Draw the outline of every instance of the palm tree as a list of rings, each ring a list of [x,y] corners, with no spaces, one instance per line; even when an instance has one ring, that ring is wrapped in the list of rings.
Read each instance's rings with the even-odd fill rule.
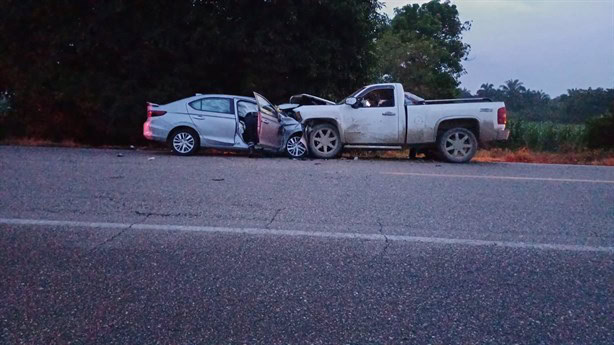
[[[476,93],[479,97],[484,97],[488,98],[489,97],[493,97],[496,95],[497,91],[494,87],[494,85],[490,83],[483,83],[485,84],[481,84],[480,89],[477,90]]]
[[[522,82],[517,79],[513,80],[510,79],[500,86],[499,90],[503,94],[504,100],[509,109],[514,111],[518,111],[524,108],[524,101],[522,95],[524,93],[527,91]]]
[[[507,94],[516,94],[527,91],[525,87],[524,87],[522,82],[517,79],[513,80],[509,79],[511,80],[506,80],[504,84],[500,86],[500,89]]]

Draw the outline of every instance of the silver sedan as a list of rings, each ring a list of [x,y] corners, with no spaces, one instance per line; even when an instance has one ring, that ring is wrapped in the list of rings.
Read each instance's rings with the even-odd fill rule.
[[[254,97],[214,94],[200,94],[163,105],[147,103],[147,119],[143,126],[143,136],[149,140],[168,143],[176,155],[192,155],[200,148],[204,147],[228,150],[264,150],[276,152],[286,152],[291,158],[303,158],[308,152],[303,126],[293,118],[286,115],[262,96],[254,92]]]

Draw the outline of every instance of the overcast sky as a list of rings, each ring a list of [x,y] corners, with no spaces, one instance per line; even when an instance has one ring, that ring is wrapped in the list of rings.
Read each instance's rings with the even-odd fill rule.
[[[597,87],[614,88],[614,0],[452,0],[457,6],[462,21],[472,21],[472,29],[464,35],[463,41],[470,44],[472,48],[468,61],[463,62],[468,73],[461,78],[463,87],[475,92],[483,82],[491,82],[497,87],[507,79],[519,79],[529,88],[544,91],[554,97],[566,92],[569,88],[580,88]],[[383,0],[385,13],[392,18],[394,8],[403,6],[410,3],[423,3],[428,1]]]

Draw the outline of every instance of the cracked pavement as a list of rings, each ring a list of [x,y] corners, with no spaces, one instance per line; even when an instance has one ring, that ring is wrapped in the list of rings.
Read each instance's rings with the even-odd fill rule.
[[[0,224],[0,343],[5,344],[553,344],[614,344],[614,255],[610,252],[567,251],[565,245],[614,248],[614,182],[614,168],[599,167],[490,164],[457,165],[404,161],[304,160],[218,156],[175,157],[163,152],[10,147],[0,146],[0,218],[60,221],[43,225]],[[518,247],[455,244],[445,239],[521,243]],[[163,225],[217,227],[221,232],[184,231]],[[269,235],[274,230],[306,231],[310,236]],[[551,249],[523,247],[522,243],[554,245]],[[378,239],[352,238],[352,234],[377,235]],[[398,236],[416,236],[420,241],[400,241]],[[263,230],[249,234],[234,231],[243,228]],[[328,238],[316,234],[338,234]],[[459,175],[476,176],[463,180]]]

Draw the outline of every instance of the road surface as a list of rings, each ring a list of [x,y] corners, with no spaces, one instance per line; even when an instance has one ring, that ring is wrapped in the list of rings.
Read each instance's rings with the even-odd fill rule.
[[[513,344],[614,344],[614,169],[605,167],[480,163],[453,165],[444,163],[376,160],[304,160],[202,155],[178,158],[161,151],[137,151],[10,147],[0,145],[0,344]]]

